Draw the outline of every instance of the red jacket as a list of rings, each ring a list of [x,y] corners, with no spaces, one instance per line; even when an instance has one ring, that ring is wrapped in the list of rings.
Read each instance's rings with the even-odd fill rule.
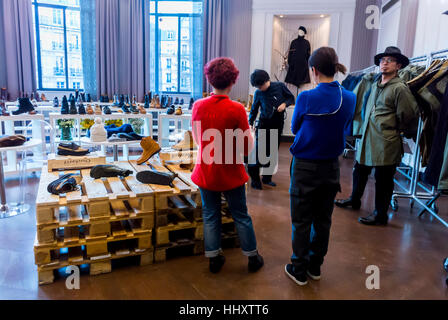
[[[245,108],[240,103],[233,101],[226,95],[211,95],[210,97],[196,101],[192,111],[192,117],[193,137],[195,141],[199,146],[197,162],[192,174],[192,181],[202,188],[212,191],[227,191],[244,185],[248,180],[248,176],[245,169],[243,161],[243,155],[247,156],[253,148],[254,141],[251,133]]]

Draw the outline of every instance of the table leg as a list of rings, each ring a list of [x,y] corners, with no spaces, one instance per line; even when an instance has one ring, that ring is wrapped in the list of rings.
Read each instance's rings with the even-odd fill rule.
[[[113,148],[113,153],[114,161],[118,161],[118,145],[114,145]]]

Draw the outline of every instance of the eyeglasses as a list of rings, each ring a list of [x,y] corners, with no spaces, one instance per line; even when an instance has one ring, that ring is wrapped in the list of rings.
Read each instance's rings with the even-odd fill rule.
[[[393,58],[388,58],[384,57],[380,59],[380,63],[388,63],[397,62],[397,60]]]

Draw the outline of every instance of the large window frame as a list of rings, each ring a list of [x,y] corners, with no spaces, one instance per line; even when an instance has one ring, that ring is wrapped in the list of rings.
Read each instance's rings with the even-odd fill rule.
[[[68,52],[67,29],[67,21],[66,10],[81,11],[80,7],[76,7],[64,5],[51,4],[38,2],[37,0],[31,0],[34,12],[35,22],[35,26],[37,66],[38,69],[37,72],[38,83],[37,84],[38,90],[47,91],[76,91],[76,89],[70,88],[69,79]],[[65,72],[65,88],[47,88],[43,87],[42,83],[42,69],[40,35],[39,12],[39,7],[43,7],[48,8],[62,10],[62,15],[64,35],[64,58],[65,62],[64,66]]]
[[[180,95],[182,94],[189,95],[193,94],[193,87],[191,92],[186,92],[180,91],[181,85],[181,29],[181,18],[187,17],[196,18],[201,18],[204,14],[199,14],[191,13],[193,14],[181,13],[170,14],[168,13],[159,13],[158,6],[160,2],[168,1],[172,1],[174,0],[147,0],[149,4],[152,1],[153,1],[155,5],[155,12],[150,12],[150,16],[154,16],[155,18],[155,83],[155,91],[164,94],[174,95],[178,94]],[[178,40],[177,69],[177,91],[159,91],[159,87],[161,75],[160,62],[161,64],[160,53],[160,42],[161,36],[159,28],[159,19],[165,17],[178,17]],[[203,0],[189,0],[192,2],[199,2],[203,3]]]

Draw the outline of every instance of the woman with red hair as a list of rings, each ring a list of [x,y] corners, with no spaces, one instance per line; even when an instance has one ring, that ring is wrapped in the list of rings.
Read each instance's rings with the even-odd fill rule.
[[[198,159],[192,174],[192,179],[199,187],[203,203],[202,211],[204,226],[205,255],[209,260],[209,267],[211,272],[216,273],[220,271],[225,261],[221,247],[221,193],[225,196],[237,230],[244,255],[248,256],[248,271],[254,272],[261,268],[265,262],[258,252],[255,235],[251,218],[248,213],[246,202],[245,185],[248,179],[243,162],[243,157],[248,155],[253,146],[253,138],[251,134],[245,109],[243,105],[230,99],[229,94],[240,73],[230,58],[216,58],[208,63],[204,69],[207,80],[213,88],[212,96],[196,101],[192,110],[193,137],[199,147]]]

